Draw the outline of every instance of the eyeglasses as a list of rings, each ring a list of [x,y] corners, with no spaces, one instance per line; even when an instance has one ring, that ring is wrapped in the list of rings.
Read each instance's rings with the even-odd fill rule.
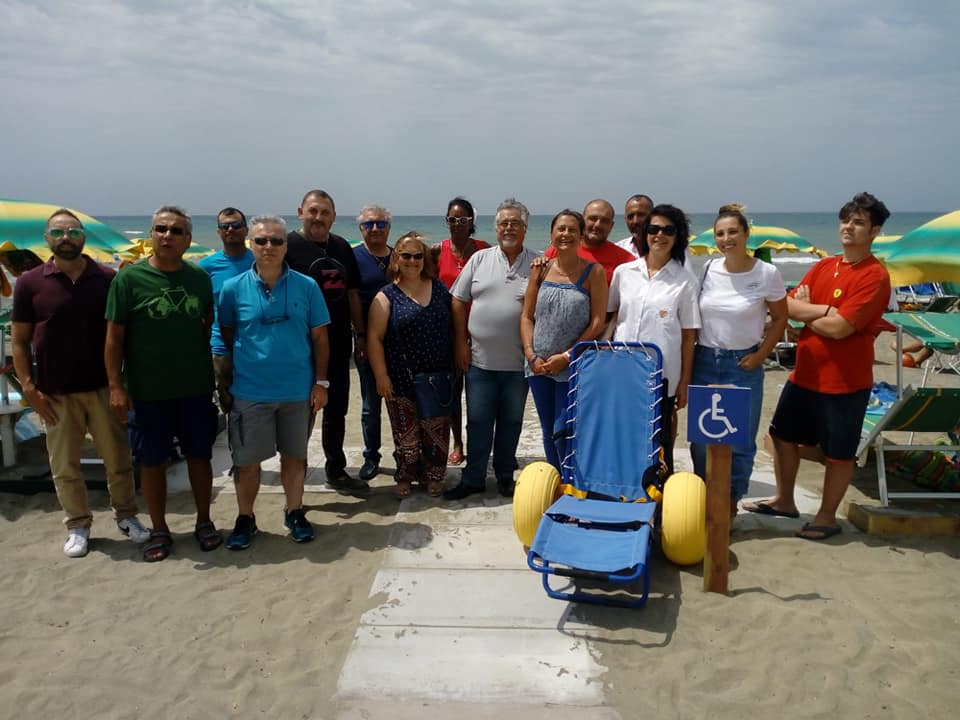
[[[414,260],[417,261],[423,260],[425,254],[421,252],[417,253],[401,252],[398,254],[401,259],[408,261]]]
[[[666,237],[673,237],[677,235],[677,228],[673,225],[669,225],[663,226],[655,224],[650,224],[647,228],[647,235],[656,235],[662,232]]]
[[[385,229],[390,223],[386,220],[370,220],[359,223],[360,228],[367,230],[375,229],[380,230]]]
[[[168,232],[172,235],[177,236],[182,236],[186,234],[186,229],[178,226],[162,225],[155,225],[152,230],[160,235],[162,235]]]
[[[71,239],[81,239],[84,235],[84,231],[80,228],[70,228],[66,229],[58,228],[50,228],[47,232],[50,237],[54,239],[61,239],[65,236]]]
[[[524,227],[525,223],[521,220],[515,219],[497,221],[497,227],[503,229]]]
[[[247,226],[243,220],[234,220],[236,221],[218,222],[218,230],[239,230]]]
[[[471,223],[473,219],[470,217],[460,217],[446,216],[446,222],[451,225],[467,225]]]
[[[285,239],[281,238],[271,237],[265,237],[259,236],[253,238],[253,242],[260,246],[264,246],[269,243],[271,246],[276,247],[282,246],[285,242]]]

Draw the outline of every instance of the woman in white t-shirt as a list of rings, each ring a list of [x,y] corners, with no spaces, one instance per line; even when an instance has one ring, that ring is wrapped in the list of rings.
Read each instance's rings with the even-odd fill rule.
[[[694,359],[692,385],[728,384],[751,389],[749,447],[734,447],[731,477],[731,517],[736,515],[738,502],[747,492],[756,452],[756,437],[759,426],[763,393],[763,362],[783,335],[787,320],[786,288],[776,267],[748,254],[749,223],[739,204],[722,206],[714,223],[716,245],[723,257],[709,260],[701,275],[699,304],[702,321]],[[691,453],[696,473],[704,478],[706,465],[706,445],[691,442]]]
[[[696,278],[684,267],[685,253],[689,237],[689,226],[684,212],[673,205],[656,205],[643,225],[639,239],[640,257],[635,261],[617,266],[612,276],[607,305],[609,320],[615,313],[613,340],[653,343],[660,348],[663,358],[663,397],[660,440],[669,472],[673,472],[673,448],[676,435],[676,411],[687,406],[687,388],[690,383],[696,334],[701,323],[697,300]]]

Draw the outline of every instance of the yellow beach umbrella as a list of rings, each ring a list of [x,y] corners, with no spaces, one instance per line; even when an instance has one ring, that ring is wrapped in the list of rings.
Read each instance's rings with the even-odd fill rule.
[[[801,236],[788,229],[774,226],[751,226],[747,249],[752,252],[763,249],[773,252],[794,252],[807,253],[820,257],[824,257],[828,254],[817,247]],[[719,252],[716,247],[713,230],[711,229],[696,236],[689,244],[690,252],[697,255],[715,254]]]

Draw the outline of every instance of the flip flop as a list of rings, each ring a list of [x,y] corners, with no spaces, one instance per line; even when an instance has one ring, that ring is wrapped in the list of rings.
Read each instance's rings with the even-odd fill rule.
[[[461,451],[455,450],[449,454],[448,459],[448,465],[457,466],[464,462],[465,457]]]
[[[800,516],[798,511],[781,511],[762,501],[757,501],[752,503],[743,503],[742,508],[748,512],[763,515],[789,518],[796,519]]]
[[[143,548],[142,553],[145,562],[158,562],[164,560],[169,556],[173,542],[171,534],[167,531],[151,531],[150,536],[150,541],[156,540],[156,542],[150,542]]]
[[[195,529],[194,536],[200,547],[201,551],[206,552],[212,551],[221,545],[223,541],[222,535],[217,530],[213,522],[208,521],[197,525]]]
[[[809,523],[805,523],[802,528],[795,533],[796,537],[812,541],[822,541],[841,534],[843,529],[839,526],[815,525]],[[815,533],[815,535],[808,534]]]
[[[393,490],[395,496],[400,499],[406,498],[410,496],[412,492],[412,486],[410,482],[398,481]]]

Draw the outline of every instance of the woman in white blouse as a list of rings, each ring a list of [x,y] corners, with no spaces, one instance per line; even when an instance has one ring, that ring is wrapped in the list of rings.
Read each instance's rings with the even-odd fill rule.
[[[723,257],[708,261],[701,275],[699,303],[702,323],[697,342],[693,370],[693,385],[728,384],[751,389],[749,447],[734,447],[731,477],[731,517],[736,515],[738,501],[746,494],[756,452],[756,437],[759,426],[763,393],[763,362],[783,335],[787,320],[787,302],[784,284],[776,267],[748,254],[749,223],[739,204],[722,206],[714,223],[715,244]],[[706,445],[691,442],[691,453],[696,473],[704,478],[706,466]]]
[[[688,386],[691,379],[696,332],[700,325],[696,278],[684,267],[685,253],[689,238],[689,224],[683,211],[671,205],[662,204],[655,207],[645,222],[638,239],[639,259],[616,267],[612,278],[608,301],[608,314],[616,314],[613,337],[614,341],[630,341],[656,344],[663,354],[664,393],[661,414],[661,442],[667,467],[673,473],[673,448],[676,435],[676,410],[686,407]]]

